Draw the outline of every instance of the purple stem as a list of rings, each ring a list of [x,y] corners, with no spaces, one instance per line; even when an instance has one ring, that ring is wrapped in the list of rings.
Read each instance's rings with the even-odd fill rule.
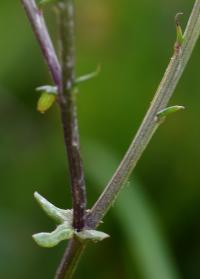
[[[60,87],[61,85],[61,68],[55,51],[45,23],[42,11],[38,9],[34,0],[21,0],[22,3],[26,12],[27,16],[38,41],[49,70],[56,86]]]

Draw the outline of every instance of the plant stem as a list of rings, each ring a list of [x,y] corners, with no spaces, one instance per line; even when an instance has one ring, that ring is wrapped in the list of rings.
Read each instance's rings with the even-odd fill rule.
[[[54,82],[58,89],[58,102],[60,109],[65,145],[69,162],[69,166],[71,182],[72,195],[74,215],[74,219],[73,224],[75,229],[79,231],[84,227],[86,202],[86,196],[84,176],[82,162],[80,154],[80,149],[79,136],[76,112],[76,102],[73,90],[74,74],[74,9],[73,0],[67,0],[58,3],[60,35],[61,55],[62,66],[61,68],[45,23],[42,11],[38,9],[34,0],[21,0],[40,46],[44,57],[47,63]]]
[[[81,243],[76,239],[74,238],[70,240],[67,247],[60,264],[55,276],[55,279],[64,279],[64,278],[68,279],[72,278],[73,275],[76,269],[77,265],[84,250],[87,244],[88,243]]]
[[[195,4],[186,28],[184,35],[184,42],[179,51],[175,50],[168,66],[149,108],[139,129],[128,150],[116,171],[103,192],[93,207],[87,219],[87,223],[89,227],[95,228],[105,215],[117,197],[136,165],[156,130],[160,124],[157,120],[157,113],[166,107],[180,79],[194,48],[200,33],[200,0],[196,0]]]
[[[55,85],[59,87],[61,84],[61,68],[50,37],[45,23],[42,11],[38,9],[34,0],[21,0],[22,4],[23,5],[30,23],[41,48],[44,57],[47,64]]]
[[[85,184],[83,168],[80,153],[80,148],[78,126],[77,122],[76,105],[76,96],[73,90],[74,78],[74,9],[74,5],[73,0],[66,0],[57,3],[58,12],[60,36],[60,41],[62,72],[62,82],[61,93],[64,97],[60,103],[60,107],[62,124],[64,133],[64,139],[68,157],[70,173],[72,194],[74,218],[73,221],[74,228],[78,231],[84,229],[85,221],[86,197]]]
[[[157,120],[157,113],[166,107],[180,79],[195,46],[200,34],[200,0],[196,0],[185,31],[184,36],[185,38],[183,44],[179,50],[175,50],[162,80],[157,90],[154,98],[134,139],[120,164],[104,191],[92,208],[91,212],[87,217],[87,225],[91,228],[96,228],[115,200],[122,189],[148,144],[160,124]],[[81,252],[86,246],[76,240],[71,240],[69,243],[68,249],[64,256],[59,268],[63,272],[61,276],[56,276],[55,279],[68,279],[72,278],[75,269],[71,267],[76,265],[80,258],[76,256],[81,254]],[[71,259],[72,256],[75,255],[75,260]]]
[[[62,71],[60,66],[52,43],[47,30],[42,13],[37,7],[34,0],[21,0],[33,29],[38,40],[44,56],[55,84],[58,88],[58,102],[60,107],[65,143],[68,155],[72,188],[74,215],[74,226],[77,230],[81,230],[84,226],[86,202],[85,186],[83,170],[80,154],[80,147],[76,113],[75,98],[72,87],[74,79],[74,53],[73,4],[72,0],[66,0],[58,3],[60,20],[61,49]],[[165,108],[171,97],[191,55],[200,33],[200,0],[196,0],[184,35],[185,38],[183,44],[180,48],[175,50],[173,55],[148,111],[134,139],[119,166],[104,191],[99,198],[88,215],[86,220],[88,228],[93,228],[97,227],[117,197],[137,163],[155,132],[161,123],[157,119],[157,113]],[[70,240],[65,254],[59,267],[55,278],[60,279],[68,279],[72,278],[76,266],[87,243],[84,244],[75,239]]]

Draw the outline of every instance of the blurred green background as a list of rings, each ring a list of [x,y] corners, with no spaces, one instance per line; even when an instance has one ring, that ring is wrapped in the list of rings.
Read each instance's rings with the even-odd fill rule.
[[[182,278],[195,279],[200,278],[200,150],[200,128],[199,124],[200,112],[199,106],[200,100],[199,80],[200,44],[198,43],[170,104],[186,105],[187,110],[170,117],[155,135],[125,189],[105,219],[101,229],[110,234],[111,238],[97,245],[90,245],[84,255],[74,278],[117,279],[177,279]],[[58,110],[56,106],[44,115],[40,115],[35,109],[38,96],[34,89],[38,86],[51,82],[39,49],[19,1],[0,1],[0,90],[1,94],[0,109],[0,162],[1,184],[0,207],[0,279],[52,278],[65,247],[66,242],[53,249],[47,250],[37,247],[30,235],[36,232],[53,230],[54,225],[45,215],[33,199],[33,191],[38,191],[59,207],[71,207],[70,194],[63,141]],[[142,119],[171,55],[175,38],[174,15],[180,11],[184,12],[182,23],[184,27],[194,1],[170,0],[166,1],[96,0],[76,0],[77,14],[77,74],[83,74],[92,70],[100,63],[102,67],[101,74],[95,79],[80,86],[80,93],[78,99],[78,108],[82,151],[88,191],[88,207],[91,207],[115,169],[127,148]],[[46,14],[55,42],[57,38],[53,11],[48,7]]]

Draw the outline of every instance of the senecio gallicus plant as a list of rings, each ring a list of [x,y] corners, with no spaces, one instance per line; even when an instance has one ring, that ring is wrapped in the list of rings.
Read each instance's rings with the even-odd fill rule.
[[[68,245],[55,275],[55,279],[68,279],[72,277],[82,254],[89,241],[97,242],[103,240],[109,235],[96,229],[99,225],[122,189],[156,130],[164,121],[169,115],[185,108],[182,106],[176,106],[167,107],[170,99],[177,85],[191,55],[200,33],[200,0],[194,2],[193,8],[184,33],[183,35],[179,20],[181,13],[177,14],[175,18],[176,32],[176,38],[171,59],[148,110],[137,132],[124,157],[102,193],[91,209],[87,209],[86,204],[86,189],[82,162],[80,152],[80,148],[78,127],[76,111],[76,103],[78,84],[96,76],[99,72],[99,68],[93,73],[80,77],[76,77],[75,68],[74,21],[74,4],[75,0],[44,0],[36,4],[34,0],[21,0],[38,42],[52,78],[53,85],[47,85],[37,88],[41,95],[38,101],[37,108],[38,112],[45,113],[52,105],[57,104],[59,108],[61,121],[63,129],[64,140],[69,168],[73,208],[67,210],[58,208],[48,201],[37,192],[34,195],[37,201],[47,215],[53,219],[57,225],[54,231],[49,233],[42,233],[34,234],[33,238],[37,244],[43,247],[52,247],[56,245],[61,241],[68,240]],[[43,14],[46,5],[54,5],[56,12],[60,45],[59,54],[59,60],[49,34]]]

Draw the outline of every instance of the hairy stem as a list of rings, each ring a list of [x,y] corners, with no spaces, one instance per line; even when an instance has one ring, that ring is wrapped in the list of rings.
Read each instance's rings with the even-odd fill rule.
[[[64,133],[64,139],[68,157],[70,173],[72,194],[74,218],[73,221],[74,228],[78,231],[82,230],[85,224],[86,195],[84,175],[80,151],[79,135],[78,128],[76,110],[76,97],[75,93],[73,89],[74,79],[74,32],[74,4],[73,0],[67,0],[63,1],[59,1],[57,5],[59,24],[61,58],[62,78],[62,87],[60,88],[63,98],[60,102],[60,107],[62,124]]]
[[[160,124],[157,120],[157,113],[166,107],[180,79],[194,48],[200,34],[200,0],[196,0],[189,20],[186,29],[184,36],[185,37],[184,42],[181,48],[175,50],[165,73],[158,88],[154,98],[134,139],[120,164],[104,191],[92,208],[91,212],[87,215],[87,225],[91,228],[96,228],[113,203],[129,177],[152,137]],[[60,266],[59,269],[63,271],[62,276],[57,276],[56,279],[68,279],[72,278],[75,269],[71,267],[76,265],[80,258],[81,252],[85,248],[84,244],[80,243],[76,240],[71,240],[67,249],[67,253],[65,253]],[[74,260],[69,257],[73,257],[74,254],[75,256]]]

